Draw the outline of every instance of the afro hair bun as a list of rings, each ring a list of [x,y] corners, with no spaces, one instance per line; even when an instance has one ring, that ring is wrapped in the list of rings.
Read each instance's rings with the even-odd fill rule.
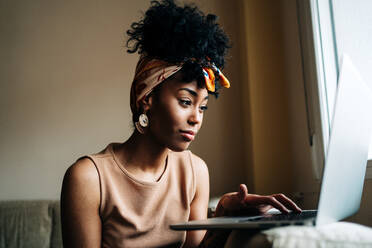
[[[128,53],[134,53],[136,52],[172,63],[178,63],[187,62],[192,59],[198,61],[201,65],[208,64],[207,58],[214,62],[216,66],[222,69],[225,63],[225,56],[229,47],[229,41],[227,36],[217,22],[217,16],[210,14],[206,15],[195,6],[191,5],[178,6],[173,0],[163,0],[159,1],[151,1],[151,6],[145,13],[143,19],[138,22],[132,23],[131,29],[127,31],[129,38],[126,44],[128,48]]]

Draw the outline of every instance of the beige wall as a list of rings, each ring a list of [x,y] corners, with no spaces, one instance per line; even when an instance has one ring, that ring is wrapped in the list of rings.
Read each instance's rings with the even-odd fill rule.
[[[241,1],[246,32],[245,37],[246,68],[249,69],[243,71],[246,75],[247,81],[243,96],[245,111],[250,114],[245,116],[248,129],[246,139],[250,141],[250,154],[248,154],[251,167],[248,177],[253,183],[255,192],[263,194],[278,192],[291,193],[293,185],[293,178],[291,157],[289,111],[289,83],[286,77],[285,52],[283,48],[282,30],[281,23],[280,1]]]
[[[150,5],[148,0],[136,1],[49,1],[43,0],[31,1],[14,1],[6,0],[1,2],[0,15],[0,49],[1,58],[0,123],[1,127],[0,148],[0,199],[14,199],[59,198],[61,181],[66,168],[82,155],[99,151],[112,141],[123,142],[131,133],[131,116],[129,106],[129,89],[138,55],[128,55],[123,45],[126,38],[124,34],[132,22],[138,20],[142,12]],[[217,101],[212,99],[205,118],[205,123],[198,138],[191,148],[207,162],[210,171],[212,195],[219,195],[236,188],[239,182],[245,182],[245,171],[242,141],[242,127],[239,74],[236,69],[239,51],[236,46],[230,54],[225,72],[232,84],[231,89],[223,92]],[[200,1],[203,9],[220,14],[224,14],[225,8],[235,8],[225,1]],[[221,23],[234,40],[238,40],[234,16],[225,14],[221,16]]]

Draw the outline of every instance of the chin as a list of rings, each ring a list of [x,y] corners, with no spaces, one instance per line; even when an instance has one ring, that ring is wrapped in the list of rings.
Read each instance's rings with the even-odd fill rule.
[[[164,135],[163,137],[155,136],[156,139],[159,144],[171,150],[176,152],[180,152],[184,151],[188,149],[191,143],[191,141],[186,141],[181,138],[177,137],[172,136],[174,135],[170,135],[168,136]]]
[[[173,151],[177,152],[181,152],[187,150],[190,144],[191,143],[186,143],[182,144],[176,144],[168,145],[168,148]]]

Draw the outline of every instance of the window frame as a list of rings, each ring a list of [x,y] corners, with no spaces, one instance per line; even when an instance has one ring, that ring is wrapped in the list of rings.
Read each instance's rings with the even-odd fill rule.
[[[331,112],[334,108],[339,70],[337,48],[335,37],[333,18],[332,5],[331,0],[326,1],[310,0],[296,0],[297,8],[300,40],[302,55],[303,76],[305,86],[309,136],[314,175],[316,179],[321,179],[323,169],[327,150],[333,113]],[[366,179],[372,179],[372,159],[369,159],[367,163]],[[320,17],[321,15],[322,21],[320,26]]]

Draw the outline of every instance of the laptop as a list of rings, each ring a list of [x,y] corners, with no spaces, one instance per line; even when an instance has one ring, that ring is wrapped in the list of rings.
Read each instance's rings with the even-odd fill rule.
[[[172,224],[170,228],[174,230],[224,229],[265,229],[278,226],[293,225],[315,225],[317,226],[338,221],[350,216],[359,210],[362,194],[372,130],[372,92],[362,79],[358,72],[348,57],[344,54],[340,72],[332,126],[323,174],[319,200],[317,210],[305,210],[301,213],[295,213],[283,214],[278,211],[270,212],[264,215],[256,216],[222,217],[218,217]]]

